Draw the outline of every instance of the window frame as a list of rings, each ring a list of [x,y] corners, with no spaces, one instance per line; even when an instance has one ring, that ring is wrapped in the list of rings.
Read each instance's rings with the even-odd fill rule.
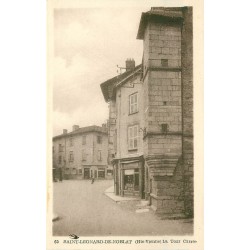
[[[75,152],[71,151],[69,153],[69,162],[74,162],[74,153]]]
[[[98,161],[102,161],[102,151],[100,150],[98,150],[97,159]]]
[[[86,145],[87,136],[86,135],[82,135],[82,145]]]
[[[138,101],[138,92],[136,92],[134,93],[129,95],[129,115],[134,114],[138,112],[139,112]],[[135,103],[133,99],[135,95],[136,97],[136,101]],[[136,109],[134,108],[136,105]]]
[[[102,136],[101,135],[97,135],[97,142],[98,144],[102,144]]]
[[[82,150],[82,161],[86,161],[87,159],[87,155],[85,151],[86,150]]]
[[[139,134],[139,125],[137,124],[129,126],[128,127],[128,149],[129,151],[134,150],[138,150]],[[136,129],[136,136],[135,133],[135,127]],[[131,130],[132,132],[132,137],[131,134]],[[132,145],[131,143],[132,140]]]
[[[70,136],[69,141],[69,146],[74,146],[74,143],[73,136]]]

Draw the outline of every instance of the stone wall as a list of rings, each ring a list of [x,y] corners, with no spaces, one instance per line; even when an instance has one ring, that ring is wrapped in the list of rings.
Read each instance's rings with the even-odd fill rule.
[[[183,24],[178,20],[177,22],[150,17],[144,34],[144,59],[143,63],[144,79],[144,117],[147,134],[144,138],[144,155],[149,175],[149,180],[146,189],[151,191],[151,203],[153,208],[158,212],[180,217],[185,215],[192,216],[193,210],[193,140],[192,136],[193,130],[193,106],[192,66],[192,29],[192,17],[190,8],[182,8],[183,14]],[[163,131],[163,124],[167,124],[167,131]]]
[[[193,191],[194,193],[193,178],[194,174],[193,169],[194,154],[193,149],[193,43],[192,8],[188,7],[183,10],[184,19],[182,31],[182,69],[182,91],[183,113],[183,154],[184,176],[185,180],[184,184],[185,198],[185,211],[188,216],[192,217],[194,212],[193,209]]]

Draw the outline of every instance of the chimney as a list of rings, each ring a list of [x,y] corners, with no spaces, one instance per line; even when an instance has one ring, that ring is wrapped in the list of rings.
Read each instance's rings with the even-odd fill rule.
[[[79,125],[73,125],[72,130],[73,131],[75,131],[79,129]]]
[[[67,134],[67,129],[63,129],[63,134]]]
[[[107,124],[105,123],[103,123],[102,126],[103,129],[106,129],[107,128]]]
[[[133,59],[127,59],[126,62],[126,71],[133,70],[134,70],[135,66],[135,60]]]

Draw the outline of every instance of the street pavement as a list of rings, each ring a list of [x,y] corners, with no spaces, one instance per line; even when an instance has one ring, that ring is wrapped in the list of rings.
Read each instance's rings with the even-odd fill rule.
[[[96,180],[92,185],[90,180],[65,180],[62,182],[57,182],[53,183],[54,193],[54,213],[58,215],[60,218],[53,222],[53,236],[67,236],[70,234],[74,234],[80,236],[130,236],[163,235],[189,235],[193,234],[193,224],[192,220],[162,220],[153,214],[153,211],[142,213],[136,213],[137,207],[136,207],[141,201],[133,201],[115,202],[104,194],[104,191],[113,184],[113,180]]]

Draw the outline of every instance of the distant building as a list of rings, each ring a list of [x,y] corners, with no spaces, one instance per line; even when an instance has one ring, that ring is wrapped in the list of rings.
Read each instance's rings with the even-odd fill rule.
[[[106,125],[101,126],[103,127],[96,126],[92,126],[80,128],[78,125],[74,125],[72,131],[68,133],[66,129],[63,130],[63,134],[53,137],[53,166],[54,178],[60,179],[61,174],[63,179],[90,179],[92,176],[96,179],[101,179],[112,178],[113,172],[112,168],[108,168],[107,159],[108,161],[108,135]]]
[[[105,99],[109,104],[109,120],[108,124],[109,136],[109,159],[114,166],[115,194],[123,196],[137,196],[149,200],[152,208],[156,213],[169,215],[169,217],[193,217],[193,58],[192,35],[192,7],[166,8],[155,7],[146,13],[142,13],[137,38],[143,40],[143,54],[142,65],[136,66],[133,60],[126,60],[126,72],[101,84],[101,88]]]

